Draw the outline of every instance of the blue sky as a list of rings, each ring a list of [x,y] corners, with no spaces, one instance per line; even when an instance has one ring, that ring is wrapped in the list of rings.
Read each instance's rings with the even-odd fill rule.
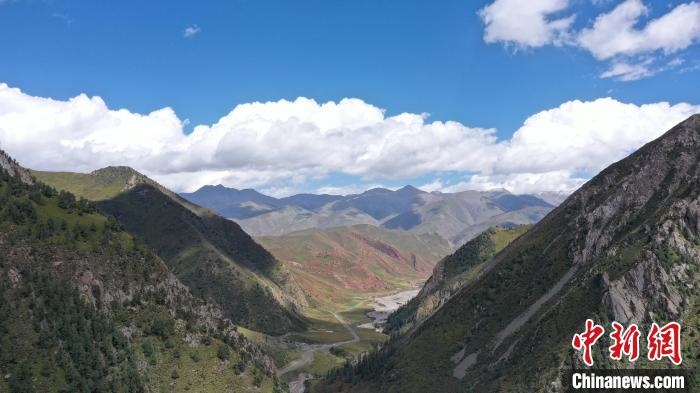
[[[698,104],[700,54],[695,33],[689,32],[691,43],[680,49],[661,42],[657,48],[642,48],[631,54],[619,51],[606,58],[582,44],[563,44],[554,39],[540,45],[508,37],[485,42],[486,19],[478,13],[495,1],[320,1],[123,1],[117,2],[0,0],[0,82],[22,90],[24,95],[65,100],[83,93],[101,98],[111,110],[123,108],[142,115],[166,107],[172,108],[180,120],[189,119],[183,130],[189,134],[195,124],[212,125],[239,104],[308,97],[320,103],[352,97],[386,110],[387,117],[404,113],[430,113],[428,122],[453,120],[469,127],[494,128],[498,141],[508,141],[528,117],[572,100],[587,102],[603,97],[637,105],[662,102]],[[396,176],[387,176],[336,167],[295,180],[294,184],[277,179],[262,183],[231,180],[229,185],[309,192],[325,186],[416,183],[453,183],[475,174],[492,175],[494,171],[466,166],[450,170],[433,170]],[[576,15],[567,29],[569,36],[592,26],[595,17],[612,11],[624,1],[548,0],[566,4],[543,13],[548,20]],[[634,25],[637,29],[683,5],[698,5],[690,2],[645,2],[646,10]],[[600,77],[616,63],[646,65],[649,74],[630,81]],[[594,166],[568,169],[572,174],[593,171]],[[176,188],[192,188],[161,173]],[[185,36],[187,27],[195,34]]]

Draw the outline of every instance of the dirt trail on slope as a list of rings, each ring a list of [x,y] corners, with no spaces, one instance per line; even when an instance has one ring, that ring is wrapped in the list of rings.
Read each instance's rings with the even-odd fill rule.
[[[300,348],[302,352],[302,357],[293,361],[283,368],[277,371],[277,376],[279,377],[292,372],[310,363],[314,360],[314,353],[320,351],[327,352],[332,348],[337,346],[359,342],[360,338],[352,326],[345,321],[340,315],[333,313],[333,315],[352,336],[352,339],[328,344],[301,344]],[[304,373],[300,373],[298,377],[289,383],[291,393],[303,393],[305,389],[304,382],[310,377]]]

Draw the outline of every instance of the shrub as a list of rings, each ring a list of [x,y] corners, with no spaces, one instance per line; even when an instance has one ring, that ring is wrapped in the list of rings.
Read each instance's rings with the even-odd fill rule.
[[[218,347],[217,356],[217,357],[223,361],[225,361],[229,360],[231,356],[231,352],[228,346],[223,344]]]

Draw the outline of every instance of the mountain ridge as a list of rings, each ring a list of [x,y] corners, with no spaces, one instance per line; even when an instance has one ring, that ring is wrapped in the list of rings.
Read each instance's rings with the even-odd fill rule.
[[[512,228],[492,227],[470,240],[452,254],[441,259],[435,266],[430,276],[416,296],[389,316],[384,330],[386,334],[398,334],[404,332],[428,318],[463,287],[476,277],[484,263],[493,258],[496,254],[529,229],[533,225],[522,225]]]
[[[0,305],[0,365],[0,391],[145,392],[167,389],[186,390],[188,384],[196,384],[203,389],[236,389],[247,386],[273,391],[280,387],[272,361],[239,333],[218,307],[195,297],[168,269],[162,260],[111,218],[98,212],[94,205],[65,191],[60,192],[29,177],[29,171],[21,167],[5,153],[0,151],[0,292],[3,301]],[[217,373],[212,366],[239,371],[223,374]]]
[[[274,257],[261,247],[233,221],[222,218],[210,210],[196,205],[129,167],[107,167],[87,174],[67,173],[35,172],[40,179],[60,189],[64,188],[94,198],[100,209],[115,218],[156,252],[176,275],[197,295],[222,307],[230,319],[243,326],[269,333],[277,334],[304,329],[305,321],[300,309],[307,305],[306,297],[290,275]],[[102,187],[98,195],[92,191],[95,185]],[[265,309],[265,314],[258,310]]]
[[[448,392],[470,390],[482,392],[557,391],[563,390],[561,376],[564,370],[584,368],[580,355],[571,348],[569,337],[581,329],[587,317],[605,325],[614,320],[623,324],[636,323],[642,327],[653,321],[661,323],[676,319],[686,327],[696,325],[700,306],[700,292],[696,284],[700,274],[700,116],[694,115],[622,160],[608,167],[584,185],[533,227],[486,263],[475,279],[462,288],[429,319],[356,365],[338,371],[315,391],[353,391],[419,392],[428,389]],[[683,335],[686,368],[697,366],[698,337],[686,328]],[[605,344],[594,348],[595,365],[600,368],[632,367],[629,363],[614,363],[604,353]],[[670,367],[639,358],[635,367]]]
[[[220,186],[206,186],[194,193],[180,194],[185,198],[219,212],[225,217],[235,220],[252,236],[279,236],[306,229],[322,229],[363,224],[418,233],[436,233],[452,243],[456,247],[492,226],[512,226],[536,222],[552,209],[559,199],[555,193],[542,194],[549,202],[536,195],[516,195],[502,189],[487,191],[465,191],[456,193],[426,192],[409,185],[396,190],[374,188],[359,194],[351,194],[346,196],[301,194],[279,199],[268,197],[253,190],[241,190],[231,189]]]

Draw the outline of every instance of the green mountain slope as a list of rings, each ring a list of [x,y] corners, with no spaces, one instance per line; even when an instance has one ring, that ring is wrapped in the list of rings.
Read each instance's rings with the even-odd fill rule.
[[[646,331],[653,320],[661,324],[678,320],[683,326],[683,367],[697,372],[700,344],[697,329],[699,311],[700,231],[700,115],[695,115],[625,159],[607,168],[581,188],[550,214],[484,265],[475,280],[465,286],[423,324],[352,367],[348,366],[315,390],[321,391],[444,392],[538,392],[561,391],[562,370],[584,367],[579,354],[571,349],[571,336],[582,330],[587,317],[609,327],[613,319],[625,325],[636,323]],[[608,337],[604,337],[594,348],[595,367],[632,367],[626,363],[612,362],[607,356]],[[673,367],[669,361],[652,363],[640,358],[634,366],[638,368]]]
[[[508,228],[494,227],[487,230],[465,244],[452,254],[442,259],[434,268],[431,276],[427,281],[417,296],[401,307],[388,318],[385,330],[386,334],[396,334],[407,330],[429,317],[437,309],[447,301],[465,285],[475,278],[482,267],[499,252],[514,240],[529,229],[532,225],[522,225],[514,228]]]
[[[169,272],[163,261],[115,221],[99,213],[95,206],[66,192],[57,193],[54,189],[27,177],[28,173],[0,150],[0,310],[0,392],[120,392],[191,391],[195,392],[259,390],[269,392],[282,390],[275,378],[271,360],[246,340],[229,320],[223,318],[221,309],[193,297],[185,286]]]
[[[89,200],[96,201],[108,199],[128,190],[137,184],[151,182],[148,178],[134,171],[128,167],[108,167],[88,174],[69,172],[61,172],[31,171],[32,175],[38,180],[47,184],[51,184],[55,188],[59,190],[69,190],[76,195],[83,197]]]
[[[237,324],[270,334],[281,334],[289,331],[303,330],[306,324],[304,318],[300,316],[299,309],[307,304],[305,296],[289,274],[274,258],[233,222],[225,219],[204,208],[192,204],[130,168],[122,167],[110,167],[87,174],[75,174],[36,172],[44,181],[58,188],[66,187],[84,197],[96,196],[92,187],[101,187],[98,205],[100,210],[114,217],[128,230],[152,248],[166,263],[170,269],[194,294],[220,306],[227,317]]]
[[[359,296],[367,297],[368,293],[382,293],[402,288],[413,287],[427,278],[436,262],[452,251],[448,242],[436,234],[425,234],[419,235],[397,230],[390,230],[370,225],[355,225],[357,226],[325,229],[311,229],[280,236],[265,236],[256,238],[261,244],[286,265],[308,294],[320,305],[340,306]]]

